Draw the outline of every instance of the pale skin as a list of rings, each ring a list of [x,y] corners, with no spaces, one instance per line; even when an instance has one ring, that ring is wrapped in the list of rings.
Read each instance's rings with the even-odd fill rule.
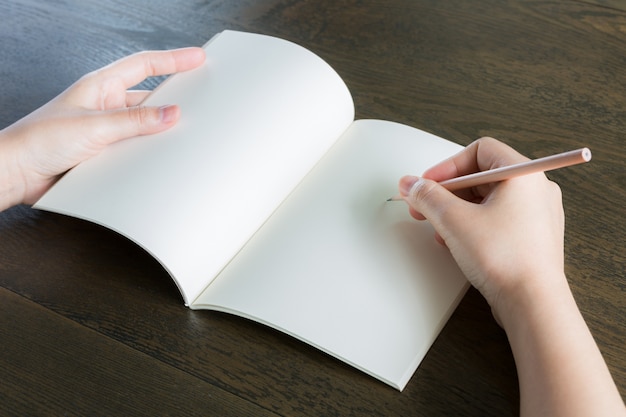
[[[520,388],[521,416],[626,416],[624,404],[600,352],[573,298],[564,271],[564,219],[560,188],[543,174],[533,174],[452,194],[435,182],[476,172],[521,162],[527,159],[506,145],[492,138],[482,138],[470,145],[457,155],[429,169],[421,178],[407,176],[400,180],[400,192],[409,205],[410,213],[418,220],[429,219],[436,231],[436,239],[447,246],[472,285],[477,288],[490,304],[494,316],[506,332],[515,358]]]
[[[470,145],[458,155],[433,167],[419,180],[415,177],[403,177],[400,182],[400,190],[409,204],[411,214],[418,220],[428,219],[435,227],[437,240],[446,245],[470,281],[488,301],[495,317],[505,330],[511,344],[519,374],[522,416],[554,415],[573,416],[626,415],[624,405],[602,357],[574,301],[564,274],[563,257],[564,220],[559,187],[540,173],[453,194],[434,182],[527,159],[495,139],[483,138]],[[149,135],[171,128],[179,118],[180,110],[175,104],[158,108],[140,105],[148,93],[128,90],[148,77],[186,71],[201,65],[205,58],[201,48],[186,48],[169,51],[139,53],[122,59],[102,69],[86,75],[46,105],[0,132],[0,210],[19,204],[32,204],[68,170],[117,141],[140,135]]]
[[[179,118],[180,110],[175,104],[158,108],[138,105],[149,92],[127,90],[149,77],[170,74],[195,68],[204,62],[205,56],[202,48],[185,48],[177,50],[139,53],[129,56],[101,69],[86,75],[44,106],[0,132],[0,210],[22,203],[33,203],[66,171],[82,161],[95,155],[111,143],[135,136],[153,134],[172,127]]]

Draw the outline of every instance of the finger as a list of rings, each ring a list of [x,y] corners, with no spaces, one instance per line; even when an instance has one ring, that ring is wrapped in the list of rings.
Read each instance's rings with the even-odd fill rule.
[[[403,177],[400,182],[400,191],[406,201],[409,205],[411,214],[415,217],[428,219],[436,230],[440,242],[445,242],[446,232],[449,228],[451,223],[450,219],[455,217],[459,213],[467,213],[469,206],[463,207],[463,205],[470,204],[460,199],[456,196],[434,181],[427,179],[415,177]]]
[[[423,177],[427,178],[440,182],[444,180],[513,164],[529,160],[504,143],[489,137],[483,137],[473,142],[460,152],[432,167],[423,173]],[[479,201],[493,189],[493,185],[488,184],[480,186],[456,191],[453,193],[467,201]]]
[[[416,211],[416,210],[409,206],[409,214],[414,218],[417,220],[426,220],[426,217],[420,213]]]
[[[204,62],[205,54],[203,48],[192,47],[165,51],[147,51],[134,54],[121,59],[99,70],[95,73],[97,78],[106,79],[110,77],[121,77],[126,89],[134,86],[140,83],[148,77],[171,74],[196,68]]]
[[[457,154],[447,159],[432,167],[423,173],[423,177],[431,179],[439,182],[444,180],[499,167],[510,165],[528,160],[512,148],[502,142],[492,138],[484,137],[473,142]]]
[[[131,107],[139,105],[152,91],[136,90],[129,90],[126,94],[126,106]]]
[[[413,185],[418,179],[418,177],[412,176],[405,176],[400,179],[399,184],[399,190],[400,194],[404,197],[408,196],[409,193]],[[417,220],[425,220],[426,217],[409,205],[409,214]]]
[[[137,136],[157,133],[165,130],[173,126],[178,120],[180,116],[180,110],[178,106],[173,105],[161,107],[145,107],[141,106],[118,109],[107,112],[95,113],[88,123],[91,123],[90,130],[95,133],[91,138],[93,147],[100,149],[116,141]]]
[[[476,158],[479,170],[483,171],[497,168],[523,162],[530,159],[522,155],[514,149],[502,142],[489,137],[484,137],[474,142],[476,147]]]

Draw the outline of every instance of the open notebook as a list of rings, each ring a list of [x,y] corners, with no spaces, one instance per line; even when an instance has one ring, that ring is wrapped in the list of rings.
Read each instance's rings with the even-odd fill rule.
[[[169,77],[144,101],[146,105],[179,104],[183,113],[178,124],[170,130],[150,137],[137,137],[116,144],[68,172],[34,207],[90,220],[127,236],[152,254],[170,273],[190,308],[226,311],[271,326],[322,350],[402,391],[469,286],[447,250],[435,242],[430,224],[411,219],[405,204],[384,202],[397,191],[397,180],[404,174],[418,173],[461,150],[461,146],[408,126],[379,120],[354,120],[354,105],[347,87],[335,71],[315,54],[293,43],[263,35],[224,30],[205,45],[207,60],[201,68]]]

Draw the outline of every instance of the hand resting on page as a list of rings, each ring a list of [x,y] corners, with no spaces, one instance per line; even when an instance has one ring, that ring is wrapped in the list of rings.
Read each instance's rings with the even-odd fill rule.
[[[149,92],[128,90],[148,77],[170,74],[195,68],[204,62],[205,56],[202,48],[185,48],[171,51],[141,52],[121,59],[105,67],[84,76],[57,97],[22,119],[0,131],[0,210],[22,203],[33,203],[65,172],[84,160],[94,156],[108,145],[116,141],[135,136],[153,134],[169,128],[177,122],[180,111],[175,103],[160,108],[146,107],[139,105]]]

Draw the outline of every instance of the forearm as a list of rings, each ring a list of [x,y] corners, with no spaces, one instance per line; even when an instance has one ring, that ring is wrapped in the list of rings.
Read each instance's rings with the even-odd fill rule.
[[[577,306],[564,277],[559,280],[547,280],[550,284],[540,283],[533,288],[523,288],[508,303],[510,307],[501,317],[514,354],[519,378],[522,416],[538,416],[542,415],[559,416],[626,416],[626,409],[600,352]]]

